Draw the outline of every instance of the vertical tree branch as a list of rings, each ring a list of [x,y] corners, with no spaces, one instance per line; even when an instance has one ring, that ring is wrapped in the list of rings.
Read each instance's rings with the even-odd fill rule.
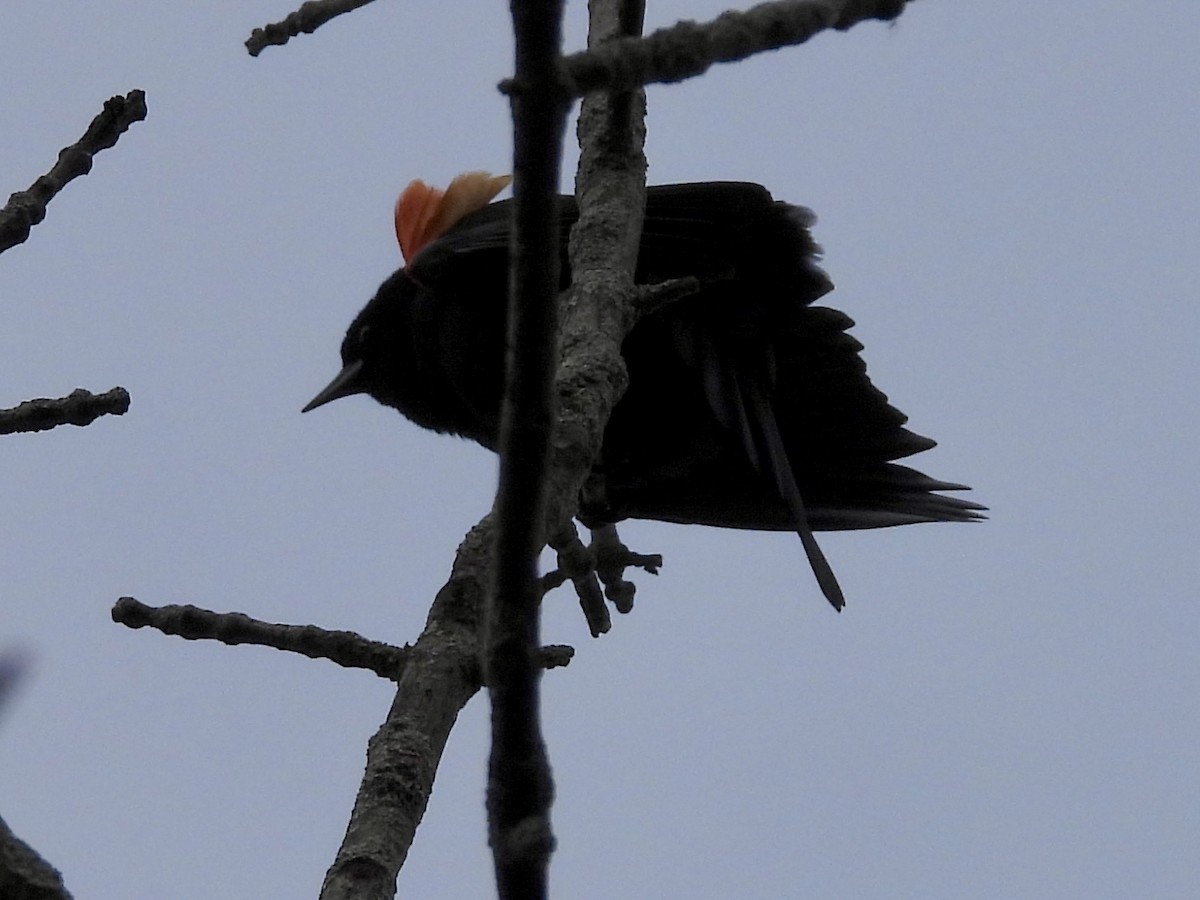
[[[569,103],[560,83],[562,0],[513,0],[511,5],[515,38],[515,88],[512,99],[514,128],[514,220],[511,240],[505,398],[500,431],[500,478],[495,507],[497,535],[485,629],[485,675],[492,703],[492,740],[487,797],[489,832],[500,898],[532,900],[546,896],[547,869],[554,842],[549,816],[554,788],[540,725],[539,604],[538,556],[545,543],[546,473],[552,426],[559,276],[558,175]]]
[[[638,315],[632,278],[638,252],[645,198],[644,94],[638,90],[626,93],[600,94],[584,99],[577,130],[582,151],[575,183],[581,216],[572,231],[570,246],[572,285],[561,306],[560,336],[562,361],[557,378],[558,415],[550,517],[573,515],[579,492],[600,449],[605,426],[628,381],[620,346]],[[641,30],[642,0],[592,0],[590,7],[589,47],[596,47]]]

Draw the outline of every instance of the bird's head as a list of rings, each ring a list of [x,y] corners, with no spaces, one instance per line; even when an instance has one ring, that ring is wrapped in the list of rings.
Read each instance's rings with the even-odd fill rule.
[[[397,405],[386,397],[400,356],[408,349],[405,343],[412,340],[409,311],[414,284],[403,267],[387,279],[350,325],[341,347],[343,368],[327,386],[302,409],[307,412],[334,400],[359,393],[367,393],[386,405]],[[395,207],[395,231],[404,260],[410,267],[419,253],[467,215],[485,206],[511,182],[511,176],[495,176],[477,170],[457,176],[444,191],[414,179],[401,193]]]

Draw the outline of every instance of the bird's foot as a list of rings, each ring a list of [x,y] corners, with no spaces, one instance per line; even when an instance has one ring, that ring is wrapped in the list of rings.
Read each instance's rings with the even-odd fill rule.
[[[605,600],[611,602],[618,612],[624,614],[632,610],[636,586],[622,576],[627,568],[636,567],[655,575],[662,564],[662,555],[635,553],[620,541],[615,525],[609,524],[591,530],[591,545],[583,545],[573,525],[565,528],[549,542],[558,555],[558,568],[543,576],[543,589],[547,592],[569,580],[573,583],[592,636],[597,637],[611,629],[611,619]]]

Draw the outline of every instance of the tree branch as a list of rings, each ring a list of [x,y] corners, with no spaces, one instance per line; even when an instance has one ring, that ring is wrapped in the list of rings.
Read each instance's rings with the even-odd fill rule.
[[[291,38],[303,33],[311,33],[319,27],[334,18],[366,5],[373,0],[306,0],[297,10],[286,16],[284,20],[254,29],[249,38],[244,42],[250,56],[257,56],[268,46],[286,44]]]
[[[32,432],[48,430],[66,424],[84,427],[103,415],[123,415],[129,409],[130,397],[125,388],[117,387],[97,396],[84,389],[77,389],[66,397],[54,399],[41,398],[23,402],[14,408],[0,409],[0,435],[18,432]]]
[[[677,82],[703,74],[714,63],[733,62],[761,53],[805,42],[819,32],[829,29],[845,30],[867,19],[892,20],[899,15],[910,0],[778,0],[757,5],[746,11],[729,11],[704,24],[685,20],[641,38],[627,38],[563,57],[563,77],[573,95],[580,96],[603,90],[628,90],[648,84]],[[500,83],[502,92],[512,89],[512,79]]]
[[[625,389],[628,378],[620,346],[638,315],[633,279],[645,202],[644,95],[640,90],[628,94],[596,95],[585,100],[580,111],[578,132],[581,154],[575,184],[581,215],[570,236],[572,284],[561,304],[561,361],[557,375],[558,418],[551,477],[549,522],[569,521],[577,510],[578,498],[601,446],[604,429],[612,410]],[[593,1],[588,45],[595,50],[641,27],[641,2]]]
[[[92,157],[99,151],[114,146],[120,136],[135,122],[143,120],[147,114],[144,91],[134,89],[124,97],[116,96],[109,99],[78,141],[60,151],[57,161],[48,173],[38,178],[28,190],[12,194],[7,204],[0,212],[0,253],[26,240],[32,227],[44,219],[48,202],[73,179],[89,172],[92,166]]]
[[[189,605],[148,606],[131,597],[121,597],[114,606],[111,613],[113,621],[133,629],[152,627],[168,635],[178,636],[188,640],[216,640],[228,645],[252,644],[300,654],[315,659],[327,659],[344,667],[367,669],[386,679],[397,681],[403,673],[411,649],[369,640],[351,631],[332,631],[310,625],[300,626],[265,622],[237,612],[219,613]]]
[[[492,706],[492,736],[487,797],[489,843],[492,849],[499,896],[504,900],[537,900],[546,896],[548,866],[554,843],[549,817],[553,783],[540,723],[539,602],[538,556],[546,541],[545,511],[546,473],[551,443],[559,281],[559,226],[558,177],[569,102],[558,81],[563,0],[513,0],[511,5],[515,40],[515,75],[520,88],[512,97],[514,137],[514,216],[510,250],[506,384],[500,431],[500,475],[495,506],[497,540],[485,626],[485,670]]]
[[[457,714],[482,685],[479,636],[480,617],[485,603],[493,545],[491,516],[486,517],[471,530],[459,547],[449,580],[437,594],[421,636],[411,647],[388,717],[368,743],[366,767],[342,845],[322,884],[321,900],[371,900],[394,897],[396,881],[426,807],[436,771]]]
[[[366,669],[390,681],[398,681],[403,674],[411,654],[411,646],[400,647],[367,639],[354,632],[329,630],[310,625],[301,626],[270,623],[237,612],[219,613],[191,605],[148,606],[131,597],[121,597],[111,611],[113,621],[133,629],[148,627],[188,640],[215,640],[229,645],[252,644],[295,653],[314,659],[326,659],[347,668]],[[543,669],[566,666],[573,657],[574,649],[565,645],[547,645],[538,649],[537,662]],[[0,656],[0,688],[3,687],[3,658]]]

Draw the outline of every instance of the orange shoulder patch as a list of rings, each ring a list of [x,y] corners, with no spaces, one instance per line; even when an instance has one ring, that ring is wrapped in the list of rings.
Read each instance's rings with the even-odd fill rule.
[[[410,182],[397,201],[395,209],[395,226],[397,238],[406,263],[411,264],[421,249],[435,240],[466,215],[486,205],[505,187],[511,182],[511,176],[493,176],[485,172],[477,171],[461,174],[454,179],[445,191],[433,188],[418,179]]]

